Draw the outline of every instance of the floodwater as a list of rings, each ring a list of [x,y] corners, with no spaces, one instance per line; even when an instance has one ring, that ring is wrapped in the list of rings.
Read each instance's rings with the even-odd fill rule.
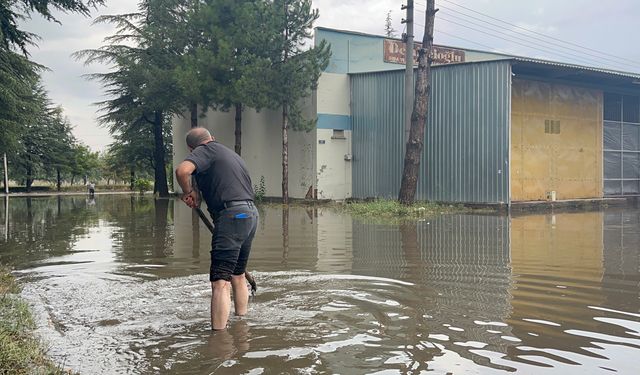
[[[11,198],[0,202],[0,262],[14,266],[24,285],[23,296],[34,308],[40,336],[48,343],[50,355],[62,365],[85,374],[111,373],[248,374],[498,374],[513,372],[528,374],[636,374],[640,349],[640,210],[632,208],[578,213],[535,214],[514,216],[455,214],[403,224],[359,220],[329,209],[264,207],[249,267],[258,281],[258,291],[245,318],[231,318],[228,331],[212,333],[209,329],[208,232],[180,201],[137,197],[98,195],[93,202],[81,197]]]

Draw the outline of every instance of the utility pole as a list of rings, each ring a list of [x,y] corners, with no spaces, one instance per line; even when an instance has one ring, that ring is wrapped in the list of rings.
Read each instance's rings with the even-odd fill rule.
[[[413,109],[414,100],[413,73],[413,63],[414,37],[413,33],[414,23],[414,0],[407,0],[407,6],[403,5],[401,9],[406,11],[406,18],[401,21],[406,24],[406,34],[403,35],[406,50],[405,51],[406,66],[405,77],[405,142],[408,138],[411,125],[411,116]]]

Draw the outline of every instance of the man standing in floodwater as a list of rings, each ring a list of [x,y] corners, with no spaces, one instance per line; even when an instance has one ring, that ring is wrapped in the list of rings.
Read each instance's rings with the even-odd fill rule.
[[[191,208],[197,207],[197,195],[191,183],[191,178],[193,174],[215,225],[212,241],[210,279],[212,287],[211,314],[212,329],[221,330],[226,328],[230,310],[230,286],[233,290],[235,314],[241,316],[247,313],[249,294],[244,275],[258,221],[258,212],[254,205],[254,194],[250,178],[244,161],[233,151],[216,141],[205,128],[194,128],[187,133],[186,140],[190,153],[176,168],[176,178],[183,191],[182,200]]]

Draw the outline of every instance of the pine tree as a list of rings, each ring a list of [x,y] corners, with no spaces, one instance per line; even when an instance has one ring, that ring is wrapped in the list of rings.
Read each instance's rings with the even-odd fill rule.
[[[190,2],[186,0],[142,0],[138,12],[130,14],[98,17],[97,22],[114,24],[117,28],[117,33],[106,39],[106,45],[96,50],[85,50],[76,54],[76,58],[86,58],[86,63],[103,62],[112,64],[115,69],[107,73],[94,74],[89,77],[102,83],[111,99],[99,103],[103,112],[99,120],[108,127],[113,134],[130,129],[141,129],[145,123],[152,125],[153,161],[155,181],[154,189],[161,196],[168,196],[168,190],[166,164],[166,150],[164,134],[168,119],[172,115],[180,113],[185,104],[177,83],[175,75],[176,67],[185,48],[184,38],[176,38],[176,30],[180,30],[184,25],[186,10]]]
[[[396,30],[393,28],[391,14],[392,10],[389,10],[385,19],[385,35],[390,38],[395,38],[396,36]]]
[[[265,46],[272,42],[272,36],[264,32],[268,19],[269,1],[241,0],[211,0],[194,4],[188,14],[184,33],[189,36],[186,50],[176,71],[177,79],[191,113],[191,127],[197,127],[197,105],[203,113],[209,108],[225,111],[233,109],[235,113],[235,151],[241,155],[242,123],[242,115],[245,108],[249,107],[259,110],[268,106],[269,100],[265,94],[266,88],[261,78],[271,62],[269,52]],[[261,30],[261,32],[246,32],[246,30]]]
[[[313,47],[307,47],[315,20],[319,17],[319,11],[311,9],[311,0],[273,0],[271,4],[270,16],[271,24],[265,30],[273,40],[265,47],[270,49],[272,65],[261,77],[269,88],[267,92],[272,108],[281,108],[282,119],[282,196],[284,203],[288,204],[288,132],[290,127],[296,130],[311,130],[316,124],[315,119],[305,119],[302,114],[301,101],[311,95],[312,90],[316,88],[318,80],[323,70],[327,67],[331,53],[329,45],[324,41]]]

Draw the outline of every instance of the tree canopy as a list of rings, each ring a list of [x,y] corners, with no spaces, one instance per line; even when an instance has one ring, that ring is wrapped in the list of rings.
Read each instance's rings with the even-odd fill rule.
[[[18,23],[33,14],[39,14],[47,20],[60,23],[53,14],[54,9],[65,12],[79,13],[88,16],[90,13],[91,9],[104,4],[104,0],[18,0],[14,1],[4,0],[0,0],[0,24],[1,38],[0,42],[4,50],[19,50],[26,56],[28,56],[27,46],[34,44],[39,37],[34,34],[19,28]]]

